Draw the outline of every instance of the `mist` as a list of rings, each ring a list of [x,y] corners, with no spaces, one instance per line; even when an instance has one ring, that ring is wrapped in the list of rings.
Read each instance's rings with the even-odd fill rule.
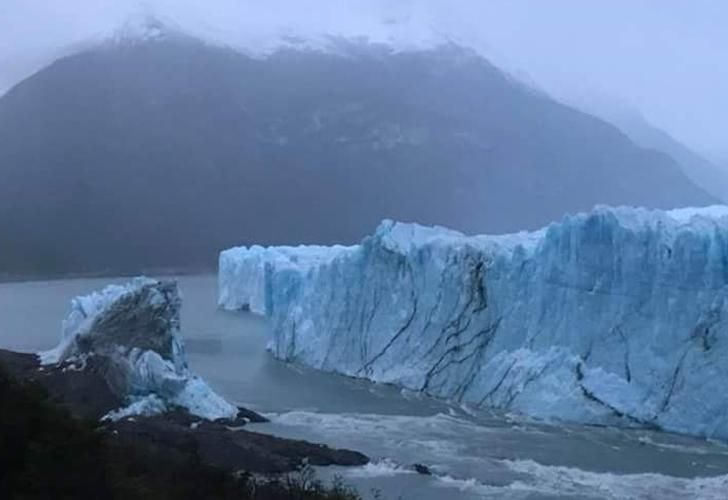
[[[306,500],[585,498],[725,499],[728,482],[728,147],[724,138],[728,125],[728,4],[723,0],[154,0],[0,0],[0,398],[1,498],[195,498]]]
[[[511,73],[539,87],[560,100],[587,108],[619,105],[643,114],[648,120],[701,153],[720,160],[728,157],[723,131],[728,128],[728,87],[728,59],[723,56],[728,43],[728,5],[719,0],[676,1],[629,1],[582,2],[578,0],[530,1],[382,1],[378,0],[338,2],[332,0],[302,1],[272,0],[261,7],[260,2],[216,0],[209,2],[158,0],[142,2],[121,2],[106,0],[78,0],[71,4],[59,0],[37,1],[5,0],[0,7],[0,93],[74,46],[106,36],[135,16],[152,14],[174,22],[187,31],[217,41],[252,50],[270,47],[282,35],[312,36],[321,34],[366,37],[403,47],[424,46],[451,40],[471,46]]]
[[[120,271],[213,266],[218,250],[236,244],[356,243],[386,218],[447,226],[468,233],[503,233],[536,229],[566,215],[604,204],[665,208],[716,203],[728,199],[728,174],[705,158],[727,156],[721,132],[728,127],[725,59],[718,54],[728,39],[719,20],[727,10],[717,2],[577,2],[320,1],[206,2],[159,0],[124,2],[101,0],[26,2],[11,0],[0,6],[0,161],[0,241],[4,246],[0,270],[9,274]]]

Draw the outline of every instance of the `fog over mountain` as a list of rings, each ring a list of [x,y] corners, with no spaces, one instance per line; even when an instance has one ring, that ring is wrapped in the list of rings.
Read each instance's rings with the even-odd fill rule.
[[[357,241],[385,217],[451,226],[469,232],[502,232],[537,227],[570,212],[602,203],[667,207],[711,203],[715,199],[693,184],[669,155],[638,147],[612,125],[564,105],[512,79],[473,51],[451,43],[427,50],[394,51],[386,46],[342,39],[329,39],[327,50],[281,49],[266,57],[255,57],[200,41],[157,25],[144,40],[123,38],[62,58],[16,86],[0,99],[0,233],[0,272],[13,274],[94,271],[137,271],[144,268],[212,266],[217,250],[233,244],[327,243]]]
[[[154,15],[176,24],[196,36],[250,51],[270,50],[286,34],[312,38],[324,35],[365,38],[406,48],[427,47],[450,40],[473,48],[499,66],[536,84],[561,101],[572,102],[575,97],[605,95],[628,102],[651,122],[694,150],[713,159],[728,157],[728,148],[722,131],[728,128],[728,92],[724,83],[728,77],[728,61],[723,52],[728,43],[728,32],[725,28],[728,4],[722,0],[645,0],[610,0],[606,1],[552,0],[543,3],[530,0],[487,1],[467,0],[270,0],[263,2],[255,0],[76,0],[71,4],[64,0],[3,0],[0,4],[0,94],[59,56],[72,53],[78,45],[104,38],[131,19]]]
[[[615,125],[639,146],[662,152],[668,155],[681,165],[684,172],[692,181],[723,202],[728,201],[728,168],[719,161],[715,161],[693,150],[650,122],[638,111],[616,103],[606,104],[602,102],[591,101],[587,103],[581,103],[579,107]]]
[[[0,498],[306,500],[541,498],[637,499],[728,499],[728,351],[728,59],[727,0],[26,0],[0,0],[0,407]]]

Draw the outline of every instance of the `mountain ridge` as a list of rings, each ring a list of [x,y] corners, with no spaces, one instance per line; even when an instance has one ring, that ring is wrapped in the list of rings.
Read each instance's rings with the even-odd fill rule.
[[[642,148],[654,150],[669,155],[681,166],[684,173],[696,184],[718,199],[724,202],[728,201],[728,169],[718,161],[698,152],[675,137],[668,132],[653,124],[641,113],[627,105],[621,104],[604,103],[598,100],[575,105],[577,107],[614,125],[635,143]]]
[[[14,87],[0,99],[0,173],[6,181],[0,187],[0,273],[98,272],[127,272],[150,267],[212,266],[218,249],[243,243],[345,243],[357,241],[385,217],[451,226],[466,232],[503,232],[532,227],[598,203],[639,204],[661,208],[693,204],[711,204],[712,198],[687,180],[673,160],[637,147],[612,125],[561,104],[520,83],[468,49],[452,45],[424,51],[390,51],[386,46],[347,41],[347,57],[315,50],[282,49],[261,59],[184,35],[130,44],[104,44],[60,59]]]

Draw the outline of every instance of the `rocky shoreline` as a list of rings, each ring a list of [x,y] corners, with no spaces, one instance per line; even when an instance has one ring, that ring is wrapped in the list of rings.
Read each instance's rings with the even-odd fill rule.
[[[10,351],[0,349],[0,368],[18,381],[38,383],[47,393],[51,402],[64,408],[79,419],[96,421],[100,430],[111,440],[159,454],[177,457],[193,455],[205,464],[233,472],[268,474],[292,472],[307,464],[324,466],[329,465],[354,466],[367,464],[369,460],[365,455],[354,451],[334,449],[324,445],[281,438],[244,429],[249,422],[265,422],[264,416],[240,407],[237,418],[207,421],[180,409],[153,416],[131,416],[115,421],[99,421],[102,417],[123,404],[109,387],[103,375],[104,366],[91,358],[82,371],[67,363],[50,366],[41,366],[37,355]]]
[[[91,294],[74,298],[68,314],[63,322],[60,343],[53,349],[35,354],[0,350],[0,371],[21,385],[40,389],[44,401],[100,434],[112,447],[133,449],[140,453],[170,461],[196,463],[231,473],[275,474],[295,471],[306,465],[329,465],[354,466],[368,464],[368,458],[361,453],[249,431],[246,427],[250,422],[266,422],[263,416],[227,401],[189,368],[180,331],[181,298],[175,281],[159,281],[141,277],[122,285],[111,285]]]

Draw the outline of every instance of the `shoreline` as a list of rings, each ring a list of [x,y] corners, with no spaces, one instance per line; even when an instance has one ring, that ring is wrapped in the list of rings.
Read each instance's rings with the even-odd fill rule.
[[[7,411],[0,414],[0,441],[9,459],[4,461],[4,476],[0,484],[0,498],[76,498],[81,500],[103,498],[171,498],[203,500],[258,500],[266,498],[281,500],[363,500],[354,488],[335,481],[330,483],[318,480],[312,466],[327,460],[326,453],[334,453],[335,463],[363,455],[318,445],[251,432],[241,428],[248,422],[244,417],[234,430],[223,422],[200,421],[178,410],[151,417],[138,417],[109,422],[74,414],[67,401],[59,401],[57,384],[61,366],[40,372],[35,356],[0,350],[0,402]],[[76,394],[75,407],[87,400],[84,394]],[[77,372],[60,378],[85,377]],[[56,371],[49,379],[47,371]],[[257,414],[249,413],[248,417],[257,418]]]
[[[4,274],[0,273],[0,285],[5,284],[26,283],[47,282],[71,280],[92,279],[101,279],[105,278],[114,279],[132,278],[138,276],[161,277],[184,276],[189,276],[211,274],[216,274],[218,270],[214,267],[186,267],[184,268],[165,268],[141,270],[137,272],[127,271],[109,271],[62,273],[45,275],[25,274]]]
[[[89,358],[83,369],[64,363],[42,367],[36,354],[0,349],[0,371],[19,383],[36,385],[44,390],[51,404],[66,411],[77,420],[91,422],[106,436],[141,450],[151,449],[171,455],[188,454],[193,450],[197,458],[206,465],[234,472],[243,470],[249,473],[278,474],[299,471],[304,465],[329,466],[361,466],[370,462],[368,457],[356,451],[332,448],[324,444],[279,437],[246,429],[249,423],[269,421],[260,414],[239,406],[238,416],[232,419],[208,420],[192,415],[181,407],[152,416],[136,415],[111,421],[102,418],[125,403],[110,389],[103,375],[108,367],[94,358]]]

